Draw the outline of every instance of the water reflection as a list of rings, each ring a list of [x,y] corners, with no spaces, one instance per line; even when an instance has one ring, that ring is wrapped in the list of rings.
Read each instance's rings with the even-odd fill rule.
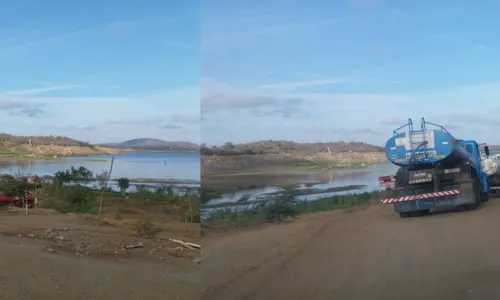
[[[329,196],[345,194],[356,192],[372,191],[380,189],[378,178],[380,176],[396,174],[397,167],[391,164],[377,164],[366,168],[309,173],[298,173],[297,189],[311,189],[326,190],[332,188],[336,188],[354,185],[358,185],[362,188],[345,191],[318,193],[307,195],[298,196],[298,199],[305,200],[314,200]],[[252,201],[261,199],[280,190],[278,187],[267,187],[245,190],[226,194],[219,198],[210,200],[207,204],[210,205],[228,202],[235,202],[243,197],[248,196],[248,200]]]
[[[123,177],[130,178],[143,178],[165,180],[165,179],[188,180],[199,181],[200,177],[200,157],[198,153],[129,153],[115,156],[115,160],[112,177],[115,178]],[[52,175],[58,171],[67,169],[73,166],[83,166],[95,173],[100,173],[108,169],[112,156],[100,155],[94,156],[61,158],[50,160],[10,159],[4,159],[0,160],[0,173],[5,173],[15,175],[29,175],[48,176]]]

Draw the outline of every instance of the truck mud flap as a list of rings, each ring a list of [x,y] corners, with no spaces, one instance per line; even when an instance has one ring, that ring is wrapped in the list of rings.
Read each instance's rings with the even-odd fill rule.
[[[458,189],[453,189],[455,190],[452,190],[437,192],[421,194],[417,195],[405,196],[394,198],[388,198],[380,200],[382,204],[390,204],[403,202],[420,200],[424,199],[437,198],[442,197],[459,195],[462,191]]]

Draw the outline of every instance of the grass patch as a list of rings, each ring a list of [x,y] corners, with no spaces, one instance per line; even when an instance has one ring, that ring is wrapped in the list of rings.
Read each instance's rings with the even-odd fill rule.
[[[107,189],[103,195],[103,203],[104,207],[110,207],[115,206],[117,210],[114,217],[121,218],[123,214],[136,214],[139,212],[145,212],[159,214],[180,221],[184,221],[200,223],[200,199],[199,195],[193,192],[188,192],[181,194],[175,194],[170,188],[159,188],[153,191],[143,188],[139,188],[137,192],[129,193],[123,193]],[[41,207],[54,209],[64,213],[72,212],[77,213],[96,213],[98,208],[98,201],[101,190],[78,185],[65,185],[45,183],[42,190],[39,191],[39,199]]]
[[[297,167],[308,168],[326,168],[330,167],[336,163],[329,161],[301,161],[303,162],[298,162],[293,165]]]

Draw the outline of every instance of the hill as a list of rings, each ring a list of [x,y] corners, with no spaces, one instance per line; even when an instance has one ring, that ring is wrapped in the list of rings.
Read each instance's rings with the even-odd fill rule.
[[[56,156],[86,155],[99,154],[115,154],[120,152],[115,149],[94,145],[87,142],[79,141],[68,137],[56,136],[17,136],[9,134],[0,133],[0,149],[1,155],[20,157],[33,157]]]
[[[287,172],[304,170],[342,168],[348,168],[367,165],[385,161],[384,148],[360,142],[347,142],[299,143],[291,141],[278,141],[268,140],[248,143],[234,144],[229,142],[222,146],[212,146],[202,145],[200,151],[202,155],[202,174],[206,175],[213,174],[225,174],[265,172]]]
[[[239,144],[233,144],[229,142],[222,146],[209,146],[203,145],[200,152],[204,155],[218,155],[222,156],[227,155],[237,155],[274,154],[291,152],[295,153],[299,152],[305,154],[323,152],[327,152],[328,148],[332,152],[351,152],[362,153],[383,152],[385,148],[361,142],[346,142],[342,141],[336,142],[312,143],[299,143],[292,141],[283,141],[265,140]]]
[[[119,143],[112,143],[100,144],[103,146],[122,149],[140,150],[151,151],[195,151],[199,149],[199,145],[191,142],[183,141],[167,141],[159,139],[149,138],[138,138]]]

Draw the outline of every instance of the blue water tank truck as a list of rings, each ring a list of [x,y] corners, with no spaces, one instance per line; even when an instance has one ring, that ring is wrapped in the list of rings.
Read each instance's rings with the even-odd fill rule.
[[[411,119],[404,125],[395,130],[385,146],[385,154],[390,162],[399,167],[395,176],[385,176],[379,177],[380,186],[391,187],[392,198],[382,199],[381,202],[385,204],[393,204],[395,212],[399,213],[401,217],[408,217],[416,215],[426,214],[433,210],[459,207],[466,210],[474,210],[483,202],[488,200],[489,190],[487,175],[481,168],[481,154],[478,143],[473,140],[463,140],[457,139],[442,126],[428,122],[422,117],[421,128],[414,130]],[[490,155],[488,146],[484,146],[484,158]],[[427,129],[430,125],[434,129]]]

